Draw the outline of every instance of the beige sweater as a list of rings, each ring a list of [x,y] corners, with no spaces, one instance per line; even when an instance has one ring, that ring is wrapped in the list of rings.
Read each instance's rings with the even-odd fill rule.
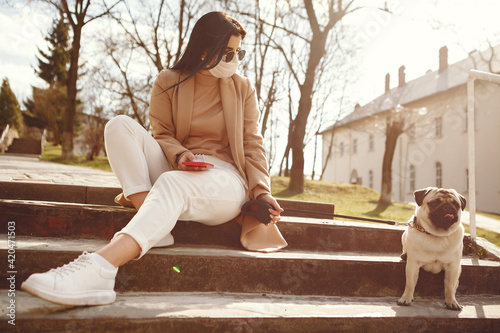
[[[209,73],[197,73],[195,77],[196,83],[194,93],[193,109],[188,137],[186,139],[183,146],[195,154],[199,154],[212,155],[230,163],[234,163],[229,145],[226,126],[225,124],[219,85],[218,79]]]
[[[259,114],[255,89],[248,79],[236,74],[229,78],[218,79],[207,73],[198,73],[193,77],[172,89],[165,90],[181,79],[179,72],[172,70],[165,70],[160,73],[155,82],[152,93],[150,105],[149,116],[154,138],[158,141],[170,163],[175,166],[177,156],[188,150],[196,154],[205,154],[215,156],[225,161],[235,164],[240,173],[246,181],[252,198],[256,198],[260,193],[270,193],[270,178],[267,170],[268,165],[258,122]]]

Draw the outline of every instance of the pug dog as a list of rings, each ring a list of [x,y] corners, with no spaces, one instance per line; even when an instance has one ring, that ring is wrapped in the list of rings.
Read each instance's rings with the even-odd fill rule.
[[[420,267],[435,274],[445,270],[444,282],[445,294],[445,304],[448,309],[461,311],[462,307],[456,300],[455,295],[461,272],[461,262],[464,230],[461,220],[461,212],[465,209],[466,199],[455,190],[433,187],[428,187],[414,192],[415,200],[417,204],[416,212],[402,236],[402,243],[403,249],[401,258],[406,261],[406,286],[403,294],[398,301],[399,305],[407,306],[411,304],[419,273]]]

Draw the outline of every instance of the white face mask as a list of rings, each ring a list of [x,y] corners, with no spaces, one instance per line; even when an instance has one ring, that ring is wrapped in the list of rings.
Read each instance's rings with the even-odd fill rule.
[[[230,62],[226,62],[221,60],[218,65],[213,68],[209,69],[209,72],[214,76],[218,78],[226,78],[231,76],[236,73],[237,68],[239,63],[238,58],[237,56],[234,56],[232,60]]]

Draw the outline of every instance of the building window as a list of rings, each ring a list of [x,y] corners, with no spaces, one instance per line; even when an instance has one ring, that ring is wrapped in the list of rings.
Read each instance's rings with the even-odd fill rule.
[[[369,136],[369,151],[374,151],[374,136],[375,135],[371,134]]]
[[[409,180],[410,182],[409,187],[411,192],[413,193],[416,189],[416,182],[415,184],[416,174],[415,167],[412,163],[412,165],[410,165],[409,176]]]
[[[443,134],[442,131],[442,127],[443,121],[442,117],[440,117],[435,119],[435,137],[437,138],[441,138]]]
[[[340,156],[341,158],[344,154],[344,142],[341,142],[340,145],[339,149],[340,151]]]
[[[440,162],[436,162],[436,187],[442,188],[442,166]]]
[[[360,178],[358,177],[358,173],[356,169],[353,169],[351,173],[350,182],[352,184],[360,184]]]
[[[370,169],[368,175],[369,183],[369,187],[372,188],[373,188],[373,171],[371,170]]]
[[[353,139],[352,149],[352,153],[355,154],[357,154],[357,139]]]

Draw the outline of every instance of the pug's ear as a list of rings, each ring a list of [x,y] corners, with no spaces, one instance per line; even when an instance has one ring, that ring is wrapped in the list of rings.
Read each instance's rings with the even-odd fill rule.
[[[416,202],[418,206],[421,206],[425,197],[432,189],[432,187],[428,187],[426,188],[414,191],[414,197]]]
[[[465,210],[466,206],[466,202],[467,202],[465,197],[463,195],[459,194],[459,198],[461,203],[461,207],[462,211]]]
[[[452,189],[452,191],[458,198],[461,204],[461,209],[462,211],[465,210],[467,201],[465,197],[459,193],[454,189]]]

